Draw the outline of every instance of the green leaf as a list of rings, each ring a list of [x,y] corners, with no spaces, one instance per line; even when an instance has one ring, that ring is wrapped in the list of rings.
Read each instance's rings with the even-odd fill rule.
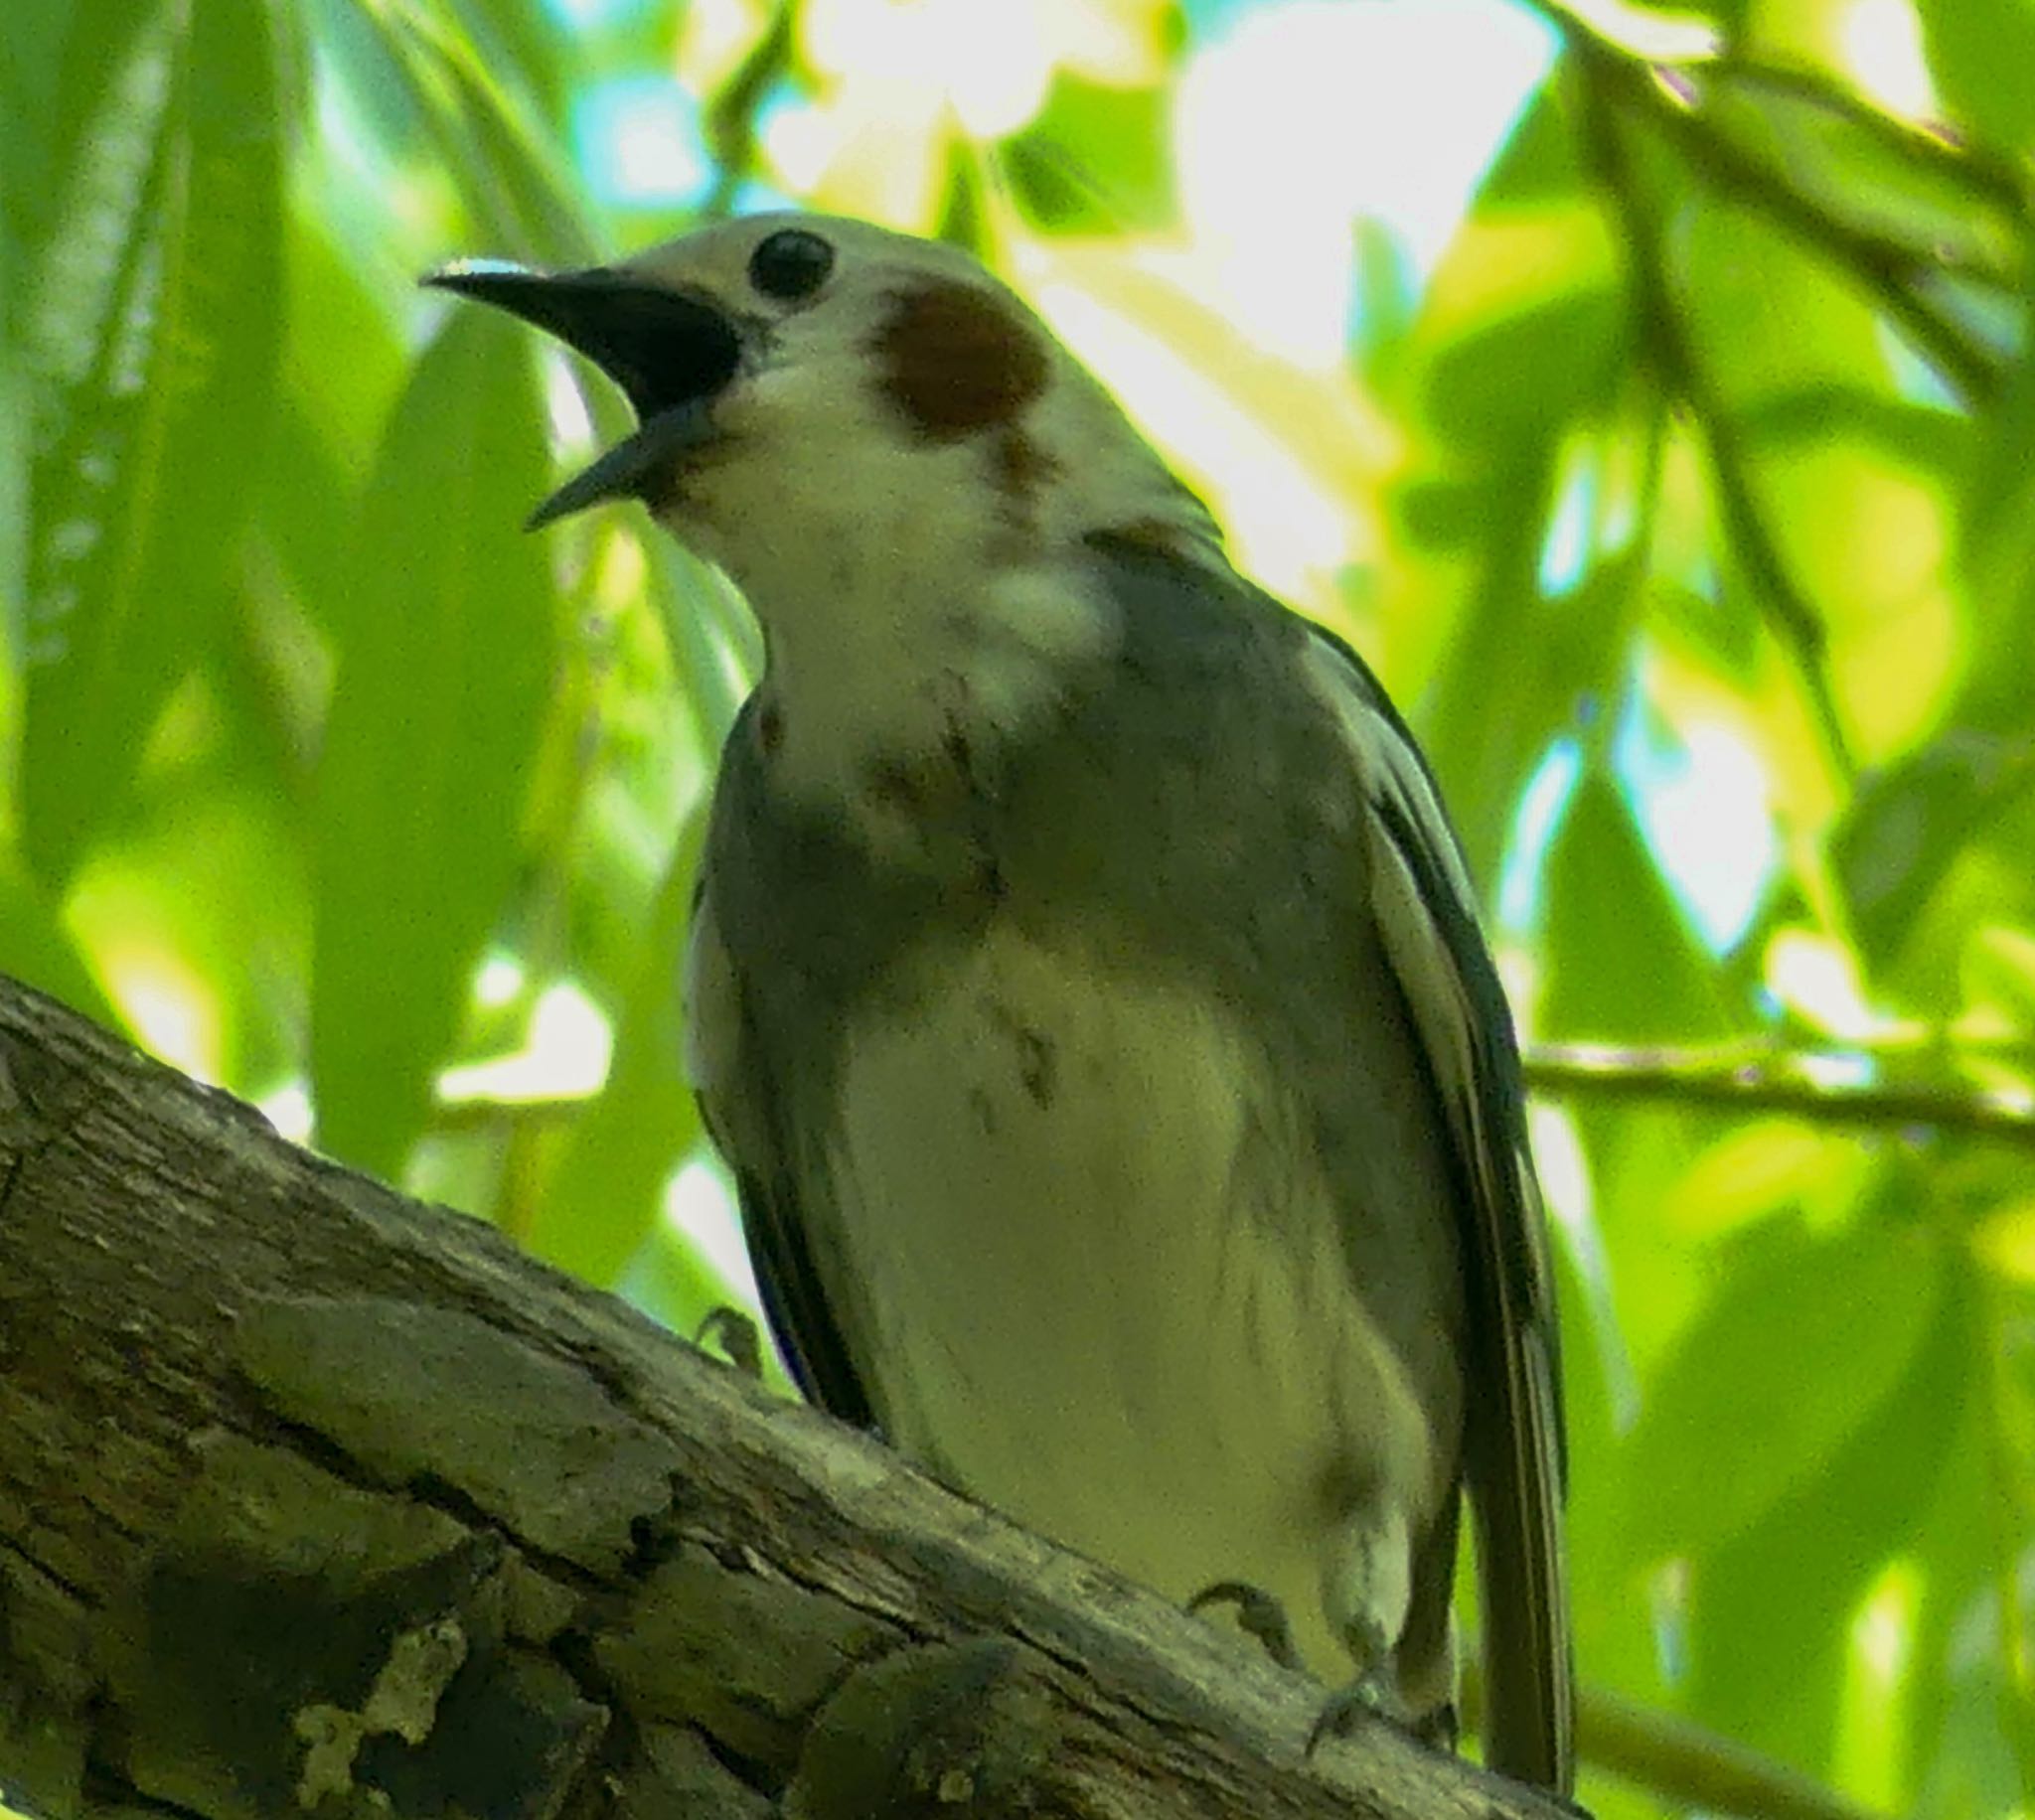
[[[103,158],[84,160],[41,264],[31,311],[40,364],[56,397],[35,471],[23,779],[25,849],[45,880],[61,882],[126,801],[143,745],[168,693],[204,649],[230,598],[238,535],[267,433],[280,330],[281,171],[276,33],[264,0],[206,0],[167,45],[151,34],[134,39],[130,67],[104,87]],[[151,92],[162,78],[169,84],[160,116],[151,115]]]
[[[1468,857],[1471,874],[1487,894],[1495,889],[1516,796],[1539,752],[1533,734],[1545,735],[1545,716],[1537,711],[1515,720],[1506,701],[1493,696],[1489,680],[1518,659],[1521,639],[1531,639],[1540,619],[1536,573],[1546,502],[1553,489],[1554,451],[1543,445],[1521,452],[1518,459],[1460,483],[1417,478],[1395,500],[1410,539],[1475,555],[1476,588],[1465,603],[1436,676],[1413,716]]]
[[[1896,767],[1865,782],[1830,841],[1832,860],[1851,907],[1850,928],[1862,955],[1876,971],[1891,967],[1946,873],[1999,816],[2035,789],[2035,742],[2028,731],[2003,736],[1968,726],[1953,726]]]
[[[704,816],[703,804],[683,837],[662,885],[626,1001],[620,1008],[610,1073],[600,1095],[574,1125],[568,1146],[552,1174],[524,1242],[536,1254],[602,1287],[615,1286],[659,1214],[665,1183],[700,1138],[700,1118],[682,1066],[684,1047],[680,984]]]
[[[517,528],[548,476],[547,428],[527,334],[475,312],[459,311],[421,357],[393,415],[363,512],[350,635],[341,657],[318,783],[311,1069],[322,1144],[363,1165],[393,1174],[426,1120],[434,1080],[459,1030],[472,973],[517,872],[519,824],[540,750],[556,657],[558,610],[543,544]]]
[[[2000,148],[2035,149],[2035,85],[2028,77],[2035,69],[2035,0],[1916,0],[1931,69],[1954,113]]]
[[[43,891],[11,852],[0,852],[0,972],[58,998],[112,1030],[125,1032],[128,1026],[104,995],[90,968]]]
[[[383,287],[366,283],[359,265],[321,223],[298,216],[290,224],[288,270],[289,323],[283,359],[283,376],[337,458],[363,471],[405,377],[406,358],[397,329],[397,304],[408,305],[408,295],[391,298]],[[347,351],[344,361],[332,358],[335,348]]]
[[[1373,391],[1383,395],[1396,392],[1398,378],[1418,314],[1419,280],[1406,251],[1388,227],[1367,218],[1357,223],[1352,245],[1353,295],[1351,358],[1353,366]]]
[[[1721,1277],[1707,1308],[1685,1328],[1650,1388],[1624,1461],[1626,1550],[1635,1563],[1711,1552],[1746,1532],[1822,1472],[1905,1379],[1944,1298],[1941,1255],[1930,1236],[1871,1219],[1832,1237],[1812,1236],[1799,1227],[1768,1223],[1745,1234],[1744,1255]]]
[[[1808,449],[1832,439],[1851,439],[1892,465],[1948,479],[1965,472],[1971,460],[1971,420],[1957,412],[1902,396],[1889,388],[1819,379],[1793,389],[1778,389],[1745,410],[1740,419],[1747,436],[1771,452]]]
[[[361,8],[361,34],[347,34],[348,51],[359,61],[362,84],[386,105],[397,99],[409,103],[403,123],[426,137],[436,160],[454,177],[463,203],[500,253],[584,264],[600,254],[589,231],[583,193],[513,70],[491,69],[468,37],[439,15],[423,8]]]
[[[64,197],[80,144],[89,142],[100,157],[108,148],[90,132],[103,119],[107,93],[129,69],[135,37],[165,13],[164,0],[97,0],[90,6],[68,5],[64,0],[20,0],[0,10],[0,214],[24,250],[40,245]]]
[[[391,319],[387,283],[378,296],[319,225],[293,220],[289,250],[289,323],[275,424],[254,499],[259,530],[290,583],[291,607],[343,647],[359,604],[351,576],[351,537],[362,483],[373,464],[377,445],[408,373],[408,357]],[[344,361],[331,357],[335,348],[347,351]],[[408,305],[407,284],[397,294]]]
[[[1439,435],[1468,450],[1504,454],[1529,441],[1558,435],[1573,419],[1606,408],[1631,360],[1624,296],[1610,284],[1589,219],[1580,213],[1570,222],[1510,226],[1459,241],[1437,273],[1418,339],[1428,353],[1423,391],[1425,414]],[[1450,270],[1456,262],[1485,268],[1479,277]],[[1502,268],[1512,274],[1500,284],[1489,276]]]
[[[1550,1038],[1634,1045],[1695,1042],[1722,1034],[1730,1026],[1717,988],[1715,963],[1701,944],[1646,847],[1629,804],[1615,781],[1596,765],[1585,773],[1547,857],[1542,940],[1549,975],[1540,1009],[1540,1027]]]
[[[1000,142],[999,164],[1028,217],[1054,232],[1111,233],[1168,227],[1176,216],[1171,150],[1171,91],[1163,87],[1114,87],[1087,81],[1063,69],[1057,72],[1044,105],[1024,130]]]
[[[1422,306],[1407,343],[1409,367],[1427,420],[1444,439],[1488,461],[1510,465],[1529,458],[1530,444],[1559,439],[1571,420],[1604,404],[1629,369],[1630,324],[1621,282],[1621,251],[1599,202],[1587,189],[1568,112],[1546,88],[1531,103],[1492,162],[1468,215],[1427,284]]]
[[[1919,1548],[1933,1556],[1949,1539],[1936,1529],[1952,1479],[1985,1470],[1986,1425],[1974,1419],[1990,1373],[1969,1273],[1953,1270],[1925,1235],[1872,1229],[1883,1250],[1877,1262],[1839,1266],[1841,1281],[1814,1290],[1800,1314],[1787,1304],[1769,1311],[1795,1324],[1776,1328],[1761,1344],[1763,1403],[1790,1395],[1805,1357],[1795,1335],[1804,1312],[1832,1351],[1803,1386],[1817,1402],[1849,1404],[1841,1445],[1802,1447],[1787,1495],[1744,1531],[1698,1553],[1690,1571],[1688,1703],[1693,1717],[1820,1775],[1828,1770],[1858,1604],[1886,1564]],[[1733,1436],[1707,1431],[1689,1438],[1688,1450],[1707,1465],[1713,1490],[1729,1498],[1767,1430],[1756,1425]],[[1942,1582],[1925,1573],[1930,1592],[1970,1585],[1983,1567],[1968,1558]],[[1850,1309],[1850,1344],[1830,1332],[1840,1324],[1837,1297],[1847,1285],[1862,1296]],[[1872,1792],[1895,1811],[1911,1811],[1910,1801]],[[1716,1359],[1734,1387],[1750,1375]],[[1892,1289],[1890,1304],[1862,1298]]]
[[[1586,193],[1586,178],[1574,123],[1575,111],[1558,82],[1550,80],[1534,96],[1491,161],[1477,197],[1474,213],[1487,214],[1519,207],[1571,202]]]
[[[1836,228],[1908,252],[1914,272],[1930,266],[1970,277],[1981,286],[2003,282],[2010,288],[2021,263],[2022,239],[2016,186],[1996,168],[1966,155],[1945,135],[1916,128],[1854,95],[1846,86],[1808,70],[1723,64],[1697,76],[1704,120],[1737,162],[1757,167],[1763,184],[1800,197]],[[1914,283],[1905,273],[1893,282]]]
[[[1984,649],[1967,687],[1966,714],[1998,729],[2027,725],[2026,659],[2035,630],[2035,468],[2027,454],[2035,444],[2035,344],[2031,344],[2011,371],[1999,403],[1979,420],[1976,449],[1964,498],[1962,566],[1971,597],[1985,606],[1971,630]]]

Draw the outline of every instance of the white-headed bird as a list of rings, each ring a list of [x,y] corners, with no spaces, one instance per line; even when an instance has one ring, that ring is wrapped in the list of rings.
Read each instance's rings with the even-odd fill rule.
[[[689,964],[690,1063],[710,1130],[733,1171],[771,1326],[805,1392],[987,1503],[1175,1598],[1221,1584],[1277,1614],[1306,1662],[1430,1735],[1447,1732],[1455,1684],[1450,1605],[1463,1493],[1476,1515],[1490,1763],[1561,1792],[1571,1784],[1571,1682],[1561,1546],[1562,1438],[1553,1296],[1510,1019],[1435,783],[1402,719],[1359,658],[1236,573],[1208,514],[1026,305],[965,252],[848,221],[785,213],[718,224],[611,267],[561,274],[462,263],[432,281],[529,319],[591,360],[628,393],[640,427],[541,507],[536,522],[629,497],[735,581],[761,624],[767,663],[723,750]]]

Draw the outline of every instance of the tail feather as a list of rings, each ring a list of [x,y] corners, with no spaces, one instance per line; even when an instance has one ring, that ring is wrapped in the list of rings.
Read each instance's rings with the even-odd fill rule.
[[[1504,1774],[1569,1795],[1574,1781],[1574,1678],[1566,1588],[1559,1407],[1554,1365],[1541,1332],[1529,1326],[1511,1333],[1505,1368],[1513,1406],[1508,1423],[1493,1424],[1472,1462],[1472,1497],[1476,1527],[1482,1613],[1485,1691],[1484,1747],[1487,1764]]]

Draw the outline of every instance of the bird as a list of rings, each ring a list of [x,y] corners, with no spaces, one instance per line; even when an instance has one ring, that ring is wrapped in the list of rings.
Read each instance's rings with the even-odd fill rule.
[[[1235,1594],[1275,1649],[1426,1737],[1452,1740],[1456,1669],[1451,1600],[1465,1501],[1478,1541],[1487,1765],[1566,1795],[1573,1782],[1573,1682],[1562,1534],[1566,1469],[1555,1293],[1511,1018],[1438,783],[1400,712],[1354,650],[1239,573],[1212,515],[1025,301],[966,249],[851,220],[791,210],[718,221],[610,265],[563,270],[460,259],[425,282],[512,313],[590,361],[627,394],[638,426],[539,506],[531,525],[629,500],[736,584],[760,626],[764,663],[721,751],[686,965],[687,1065],[709,1132],[733,1176],[768,1323],[802,1391],[970,1496],[1171,1597]]]

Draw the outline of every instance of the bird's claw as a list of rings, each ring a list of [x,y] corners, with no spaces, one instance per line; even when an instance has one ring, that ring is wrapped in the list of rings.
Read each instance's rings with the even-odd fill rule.
[[[1401,1696],[1389,1664],[1382,1661],[1329,1695],[1310,1730],[1304,1754],[1311,1758],[1325,1739],[1352,1737],[1363,1719],[1378,1717],[1417,1737],[1420,1731]]]
[[[1226,1581],[1212,1584],[1191,1597],[1186,1607],[1195,1614],[1216,1603],[1234,1606],[1239,1627],[1258,1641],[1277,1665],[1297,1671],[1304,1667],[1284,1605],[1270,1592],[1244,1582]]]

